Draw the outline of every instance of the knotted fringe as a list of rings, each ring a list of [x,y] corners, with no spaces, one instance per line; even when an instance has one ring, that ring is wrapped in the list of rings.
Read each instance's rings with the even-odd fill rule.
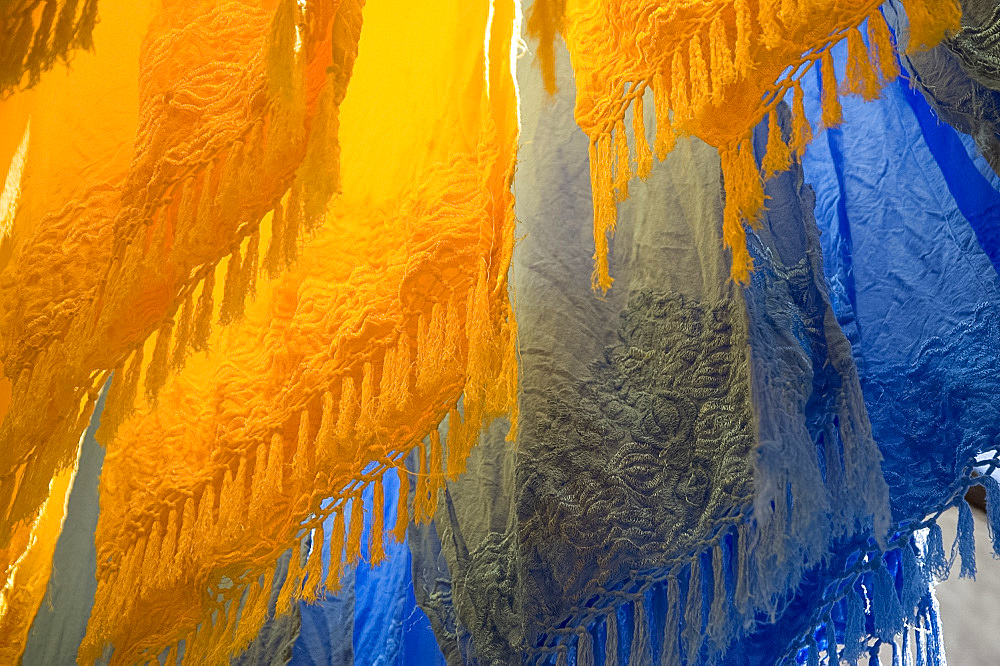
[[[487,274],[483,269],[465,305],[465,326],[461,320],[461,305],[452,301],[418,320],[415,350],[404,332],[385,347],[382,360],[365,364],[359,389],[351,376],[342,378],[339,399],[328,391],[320,396],[320,423],[313,431],[307,409],[296,415],[294,441],[281,431],[241,452],[198,493],[152,517],[121,563],[102,558],[101,584],[92,622],[109,623],[136,598],[149,598],[183,579],[202,545],[197,535],[215,535],[219,542],[235,544],[257,539],[271,519],[273,507],[286,500],[289,484],[306,487],[310,480],[296,476],[312,468],[326,474],[335,460],[351,459],[352,441],[377,437],[377,420],[392,416],[407,405],[413,391],[442,382],[441,369],[463,347],[468,350],[465,391],[459,405],[451,408],[447,417],[447,452],[436,427],[417,446],[420,461],[412,513],[407,504],[410,482],[400,454],[383,461],[383,468],[394,467],[401,480],[397,520],[391,531],[397,539],[403,539],[410,514],[416,521],[430,521],[436,510],[438,492],[446,479],[460,473],[488,415],[507,412],[516,395],[516,362],[504,328],[496,329],[487,296]],[[339,588],[342,565],[361,559],[365,508],[360,496],[365,483],[373,483],[374,502],[370,524],[367,558],[375,566],[385,558],[385,499],[380,470],[351,483],[330,506],[317,512],[299,534],[303,544],[311,537],[312,549],[305,561],[294,555],[278,598],[276,614],[286,613],[295,599],[315,600],[324,588],[331,593]],[[185,659],[195,664],[226,656],[229,637],[245,634],[239,600],[254,594],[261,575],[274,571],[266,567],[249,571],[246,578],[232,580],[232,588],[218,592],[230,610],[218,611],[214,622],[203,622],[185,644]],[[111,383],[117,405],[130,404],[137,391],[142,363],[142,348],[135,351],[121,381]],[[210,310],[211,273],[207,274],[194,318],[192,335]],[[325,535],[324,518],[333,515],[330,537],[330,564],[324,578],[322,552]],[[153,355],[167,367],[170,335],[167,331],[158,341]],[[82,656],[94,655],[98,646],[84,645]],[[105,571],[117,565],[117,574]]]
[[[799,14],[798,4],[791,0],[760,0],[756,16],[752,16],[746,0],[733,0],[735,32],[727,30],[725,20],[718,15],[695,30],[671,53],[662,55],[644,83],[625,86],[620,105],[608,105],[608,117],[599,118],[590,134],[590,157],[595,243],[593,289],[606,293],[613,283],[608,262],[609,237],[613,235],[617,217],[616,204],[628,197],[628,182],[634,174],[646,178],[651,168],[651,151],[645,135],[642,99],[647,87],[651,89],[655,99],[656,153],[661,161],[672,150],[677,136],[688,133],[691,122],[725,102],[725,88],[745,77],[752,67],[751,44],[755,41],[774,48],[782,43],[784,27]],[[839,94],[859,94],[867,100],[875,99],[884,85],[900,73],[889,30],[878,8],[867,15],[868,46],[857,26],[852,26],[807,57],[820,63],[823,82],[823,127],[831,128],[843,122]],[[741,222],[755,223],[765,202],[740,155],[746,136],[720,144],[726,190],[727,218],[724,244],[733,251],[731,279],[744,285],[753,267],[742,247],[745,242]],[[793,124],[790,140],[777,140],[768,148],[775,153],[763,164],[763,175],[769,178],[786,167],[789,152],[800,156],[813,135],[805,116],[798,79],[789,77],[775,82],[760,116],[770,114],[789,88],[794,91]],[[943,14],[928,9],[927,0],[905,0],[917,43],[935,44],[949,27],[957,28],[960,14],[955,0],[943,0]],[[529,31],[540,39],[545,84],[554,90],[551,37],[562,22],[565,0],[541,0],[535,4]],[[839,91],[830,49],[846,38],[848,49],[847,79],[844,89]],[[631,107],[633,122],[632,133],[636,167],[633,172],[624,120],[625,111]]]
[[[629,663],[643,663],[659,644],[658,662],[667,666],[708,662],[752,624],[755,611],[751,591],[768,562],[759,560],[756,545],[760,538],[750,534],[751,525],[745,520],[719,534],[713,544],[681,568],[642,585],[638,593],[627,595],[587,624],[550,635],[545,654],[575,652],[578,665],[594,665],[593,636],[603,643],[605,664],[619,664],[621,652],[632,655]],[[839,595],[824,602],[827,609],[818,622],[791,649],[800,663],[878,664],[881,645],[891,645],[893,666],[944,664],[944,655],[937,602],[932,591],[935,581],[947,577],[954,556],[947,558],[938,524],[932,521],[887,551],[860,552],[861,562],[841,586]],[[963,570],[975,570],[972,513],[964,500],[958,499],[959,528],[954,547],[962,558]],[[988,520],[995,550],[1000,557],[1000,484],[988,474],[970,480],[986,487]],[[663,605],[664,625],[650,628],[646,605],[649,598]],[[619,628],[619,617],[628,618],[632,627]],[[631,604],[631,612],[618,615],[619,606]],[[711,584],[705,568],[711,562]],[[551,656],[539,663],[554,663]]]
[[[605,651],[604,662],[605,666],[619,666],[619,634],[616,610],[612,609],[605,617]]]

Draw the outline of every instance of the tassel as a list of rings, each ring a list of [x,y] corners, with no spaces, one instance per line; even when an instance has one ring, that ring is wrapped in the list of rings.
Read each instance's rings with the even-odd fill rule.
[[[204,279],[201,293],[199,298],[195,315],[193,330],[192,349],[197,352],[207,350],[209,338],[211,331],[211,320],[214,307],[213,295],[215,283],[215,272],[214,267],[210,267]]]
[[[341,579],[343,567],[345,534],[343,506],[334,514],[334,521],[330,541],[330,553],[329,566],[325,586],[329,593],[334,594],[341,589]]]
[[[879,67],[883,85],[895,80],[899,75],[900,71],[890,31],[881,12],[877,9],[868,16],[868,36],[873,60]]]
[[[158,393],[166,382],[168,374],[168,361],[173,321],[168,318],[158,332],[151,361],[146,370],[145,382],[145,393],[147,401],[152,405],[156,404]]]
[[[845,599],[846,609],[846,621],[844,637],[844,648],[842,659],[855,664],[862,654],[864,648],[865,624],[864,601],[856,589],[857,583],[853,583]]]
[[[689,100],[687,86],[687,71],[684,65],[682,52],[678,50],[673,54],[671,73],[671,107],[673,111],[673,118],[675,122],[685,122],[692,116],[691,106]]]
[[[632,176],[630,156],[624,122],[620,121],[616,124],[614,131],[614,137],[616,152],[614,188],[617,202],[625,201],[628,197],[628,183]]]
[[[377,477],[373,485],[373,499],[372,522],[369,541],[369,558],[371,566],[378,566],[385,560],[386,556],[384,546],[384,523],[385,501],[383,483],[381,477]]]
[[[284,440],[280,433],[274,433],[272,437],[271,444],[268,451],[268,466],[264,481],[265,491],[265,499],[269,502],[277,501],[284,493],[284,481],[283,477],[284,467]]]
[[[970,507],[964,499],[960,499],[958,503],[959,517],[957,528],[956,543],[961,559],[960,578],[975,578],[976,574],[974,521]],[[952,546],[952,560],[954,559],[955,545]]]
[[[695,114],[704,108],[710,96],[710,86],[707,66],[703,54],[700,34],[691,35],[689,43],[689,79],[691,88],[690,103]]]
[[[648,620],[644,602],[644,598],[638,598],[633,605],[633,633],[630,652],[629,666],[647,666],[652,664],[651,638],[648,625]]]
[[[214,486],[210,483],[207,483],[199,503],[195,534],[198,535],[210,535],[215,533],[215,510],[214,506],[215,500]],[[198,549],[206,549],[209,543],[203,539],[199,539],[196,543]]]
[[[462,421],[457,409],[453,408],[449,411],[447,438],[447,461],[444,468],[446,471],[448,480],[455,481],[465,470],[466,465]],[[440,436],[438,430],[432,430],[430,434],[430,468],[431,474],[436,474],[441,467],[441,447]]]
[[[860,94],[867,102],[878,98],[880,86],[875,70],[872,66],[868,49],[865,45],[860,31],[855,27],[848,32],[847,91],[853,94]]]
[[[734,59],[735,68],[739,77],[744,78],[748,75],[752,68],[750,53],[750,33],[753,28],[747,0],[734,0],[734,6],[736,26],[736,43]]]
[[[271,236],[266,254],[265,261],[267,271],[269,279],[273,279],[278,276],[282,262],[282,257],[284,244],[283,240],[284,230],[284,214],[280,199],[274,202],[273,209],[271,231]]]
[[[654,106],[656,127],[654,148],[659,160],[663,161],[673,149],[676,143],[676,137],[673,130],[671,117],[669,109],[670,107],[669,92],[662,73],[658,71],[654,77]]]
[[[285,219],[285,224],[283,236],[284,246],[284,257],[286,269],[297,261],[297,246],[299,230],[302,219],[302,209],[298,185],[293,187],[289,199]]]
[[[583,631],[577,636],[576,655],[576,666],[595,666],[595,658],[592,638],[589,631]]]
[[[178,530],[178,539],[174,561],[174,568],[178,579],[182,573],[187,571],[188,563],[193,547],[197,516],[194,497],[190,496],[185,500],[181,516],[181,520]]]
[[[429,522],[428,497],[429,474],[426,456],[426,448],[422,441],[417,446],[418,465],[417,480],[414,502],[414,522],[418,524],[422,524]],[[433,437],[436,431],[432,429],[430,437]]]
[[[632,103],[632,110],[633,132],[635,144],[636,173],[640,179],[645,180],[651,172],[653,160],[652,153],[646,135],[644,113],[643,97],[639,94]]]
[[[605,617],[606,634],[605,649],[605,658],[604,662],[605,666],[619,666],[618,651],[619,636],[618,631],[616,610],[612,609]]]
[[[792,124],[792,140],[790,147],[794,154],[799,158],[803,154],[808,144],[812,139],[812,128],[805,114],[804,105],[804,94],[800,84],[797,80],[794,85]]]
[[[322,521],[312,532],[311,551],[309,555],[305,571],[306,575],[303,598],[308,603],[312,603],[316,600],[320,590],[322,575],[322,549],[325,539]]]
[[[891,644],[892,646],[892,666],[903,666],[899,643],[894,639]],[[907,630],[904,624],[903,630],[904,634]]]
[[[666,609],[664,625],[663,639],[661,647],[660,662],[663,666],[673,666],[680,663],[679,640],[679,606],[680,596],[677,578],[673,574],[667,578],[666,595]]]
[[[874,634],[884,641],[892,641],[903,625],[904,615],[897,594],[894,582],[883,560],[879,557],[879,566],[872,572],[872,583],[871,600],[874,629]]]
[[[140,345],[134,351],[127,370],[122,365],[115,368],[109,393],[100,424],[100,440],[104,443],[110,442],[114,437],[119,427],[126,419],[132,411],[138,388],[139,377],[141,373],[143,349]]]
[[[778,11],[778,16],[780,20],[786,27],[795,25],[802,14],[798,0],[780,0],[780,7]]]
[[[139,574],[139,591],[140,597],[147,597],[152,588],[152,583],[158,578],[161,550],[161,526],[159,520],[154,520],[151,526],[150,532],[146,539],[145,550]]]
[[[291,612],[293,601],[297,601],[301,596],[301,573],[302,567],[301,560],[300,543],[295,543],[291,549],[291,555],[287,572],[276,603],[274,617],[280,617]]]
[[[880,666],[879,651],[881,646],[881,642],[876,641],[874,645],[869,648],[869,655],[868,666]]]
[[[556,660],[556,666],[568,666],[568,662],[567,649],[563,646],[558,646],[561,648],[557,651]]]
[[[397,372],[396,367],[395,350],[392,346],[384,350],[376,412],[376,418],[378,422],[383,422],[397,405],[396,386],[395,377]]]
[[[345,377],[342,382],[342,387],[337,420],[335,430],[336,438],[342,442],[347,442],[351,435],[354,427],[356,405],[354,380],[350,377]]]
[[[609,249],[608,236],[614,232],[616,213],[612,181],[610,136],[601,136],[590,143],[590,156],[592,187],[594,206],[595,269],[592,278],[592,287],[606,293],[613,283],[609,273],[608,254]]]
[[[791,166],[791,150],[783,138],[778,116],[778,107],[776,106],[769,112],[768,129],[768,138],[765,157],[762,164],[766,179],[770,179],[777,173],[787,171]]]
[[[712,21],[709,31],[709,44],[712,100],[717,106],[724,101],[724,87],[734,82],[736,77],[736,72],[733,63],[733,57],[729,48],[725,25],[720,14]]]
[[[164,662],[164,666],[175,666],[177,662],[177,645],[172,643],[169,648]]]
[[[986,489],[986,505],[988,529],[990,534],[995,556],[1000,557],[1000,483],[990,475],[985,475],[978,479]]]
[[[729,613],[729,606],[726,582],[726,573],[724,569],[723,547],[721,543],[712,548],[712,571],[713,583],[712,598],[708,622],[708,632],[714,648],[720,651],[725,649],[731,624]]]
[[[177,333],[175,337],[174,349],[171,357],[170,366],[171,370],[178,371],[183,368],[185,364],[192,331],[193,304],[192,293],[189,289],[186,295],[181,310],[181,314],[177,329]]]
[[[310,471],[316,468],[311,464],[308,449],[310,441],[310,420],[308,408],[301,411],[299,427],[296,439],[296,447],[293,454],[292,463],[293,480],[298,491],[308,490],[307,480],[310,475]],[[300,492],[296,494],[301,504],[308,502],[308,496]],[[332,412],[332,396],[325,394],[323,398],[324,408],[328,401]]]
[[[251,497],[248,512],[251,525],[259,527],[263,533],[265,526],[265,505],[269,501],[266,497],[265,480],[266,476],[268,447],[262,442],[257,448],[254,463],[254,468],[251,477]]]
[[[720,151],[726,194],[724,214],[723,237],[724,246],[732,252],[731,278],[736,282],[745,286],[749,281],[749,274],[753,269],[753,263],[746,246],[745,233],[742,222],[746,221],[756,228],[759,224],[760,214],[764,205],[764,195],[763,186],[754,156],[750,140],[741,141],[737,148]]]
[[[224,285],[223,296],[219,314],[219,324],[227,325],[243,317],[244,303],[244,288],[242,284],[242,262],[239,245],[234,245],[228,261]]]
[[[779,5],[779,0],[760,0],[757,17],[761,28],[761,35],[763,44],[770,49],[774,49],[780,46],[781,40],[781,28],[778,23]]]
[[[681,635],[687,662],[692,664],[700,662],[699,656],[704,639],[703,628],[703,584],[701,571],[700,556],[696,556],[692,561],[689,573],[689,580],[684,618],[684,628]]]
[[[362,380],[360,390],[360,402],[356,428],[358,438],[364,440],[371,436],[374,432],[376,420],[373,378],[373,368],[371,362],[366,362],[363,367]]]
[[[396,386],[395,390],[398,401],[396,407],[400,411],[406,410],[410,403],[410,377],[413,366],[409,338],[404,331],[400,335],[397,341],[396,356]]]
[[[409,522],[408,499],[410,487],[409,476],[404,464],[400,463],[400,466],[396,468],[399,480],[399,491],[396,521],[393,530],[393,537],[399,543],[404,543]]]
[[[364,508],[362,499],[359,495],[351,499],[352,508],[346,550],[346,560],[351,563],[357,562],[360,558],[361,554],[361,547],[360,545],[364,522]]]
[[[178,539],[177,511],[176,507],[171,507],[168,514],[167,525],[165,530],[162,544],[159,568],[155,588],[167,588],[176,580],[180,572],[176,567],[177,538]]]
[[[808,651],[807,666],[820,666],[820,649],[814,638],[810,635],[808,642]]]
[[[925,557],[928,569],[932,573],[936,580],[940,581],[947,578],[951,567],[951,562],[945,555],[943,543],[943,537],[940,526],[935,522],[930,525],[927,540]]]
[[[735,557],[738,561],[736,572],[736,580],[734,596],[734,605],[741,618],[745,618],[750,614],[749,585],[749,574],[748,570],[750,566],[751,554],[749,547],[749,534],[750,526],[743,521],[737,528],[736,549]]]
[[[833,60],[830,50],[825,50],[821,59],[822,101],[822,120],[825,127],[830,128],[839,126],[843,120],[843,115],[838,92]]]
[[[252,301],[256,296],[257,279],[259,258],[259,238],[260,236],[259,227],[256,227],[250,236],[241,268],[241,283],[245,291],[245,295],[250,297]]]
[[[912,540],[900,548],[902,572],[901,606],[904,617],[910,617],[925,592],[928,583],[926,570],[918,559],[914,544]]]
[[[215,227],[211,212],[211,207],[214,197],[211,191],[215,163],[209,160],[202,172],[196,218],[198,228],[206,229]]]

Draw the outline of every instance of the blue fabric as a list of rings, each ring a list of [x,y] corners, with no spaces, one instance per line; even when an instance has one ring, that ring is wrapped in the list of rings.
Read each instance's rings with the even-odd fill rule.
[[[350,567],[342,579],[342,592],[321,599],[314,604],[300,603],[302,626],[292,654],[292,664],[313,666],[359,664],[378,666],[421,664],[445,664],[426,615],[417,607],[413,590],[410,552],[406,543],[398,544],[388,535],[385,540],[386,560],[378,567],[370,567],[367,556],[355,567]],[[383,475],[385,507],[374,508],[372,486],[368,484],[363,493],[366,525],[362,537],[362,552],[368,554],[372,510],[384,511],[384,525],[391,528],[395,521],[399,482],[394,470]],[[329,568],[330,548],[328,542],[323,549],[324,568]],[[332,517],[326,526],[325,534],[332,533]],[[345,530],[349,525],[351,511],[346,511]]]

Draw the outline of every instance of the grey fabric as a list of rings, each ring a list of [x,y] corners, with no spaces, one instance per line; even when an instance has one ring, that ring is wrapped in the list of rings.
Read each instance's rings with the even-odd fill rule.
[[[103,393],[95,406],[91,422],[83,438],[78,466],[68,500],[65,521],[54,552],[52,572],[44,599],[31,627],[22,661],[25,666],[51,666],[76,663],[77,649],[84,636],[96,587],[96,555],[94,536],[99,512],[98,489],[104,450],[93,437],[99,425],[105,397]]]
[[[572,74],[564,51],[560,51],[560,94],[545,101],[536,69],[523,67],[518,79],[523,103],[523,127],[515,189],[519,226],[512,278],[521,349],[520,436],[512,446],[502,442],[503,428],[492,429],[471,456],[468,472],[443,493],[434,527],[409,530],[418,598],[435,625],[449,663],[520,663],[527,646],[570,617],[572,633],[632,596],[637,572],[686,563],[691,553],[704,551],[717,531],[739,521],[751,501],[750,454],[754,444],[749,393],[746,314],[743,297],[728,280],[728,258],[721,245],[721,173],[717,151],[695,140],[682,140],[667,162],[656,166],[647,184],[633,182],[630,200],[621,205],[612,258],[614,286],[604,299],[591,292],[592,215],[586,138],[572,122]],[[595,594],[602,599],[596,607],[584,605]]]

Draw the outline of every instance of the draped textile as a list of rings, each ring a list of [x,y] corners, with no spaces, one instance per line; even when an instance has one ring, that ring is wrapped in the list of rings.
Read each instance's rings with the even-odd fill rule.
[[[41,51],[7,42],[0,91],[16,91],[0,108],[0,154],[13,156],[0,201],[0,512],[0,656],[16,662],[46,591],[83,435],[103,386],[110,384],[97,437],[106,448],[95,540],[97,585],[79,661],[198,663],[316,658],[366,660],[439,657],[406,629],[402,614],[420,603],[448,663],[770,663],[875,657],[883,647],[933,661],[941,652],[932,586],[960,555],[962,576],[975,572],[966,487],[982,482],[1000,531],[994,408],[999,195],[953,131],[941,129],[920,96],[892,82],[898,71],[892,30],[913,49],[930,48],[948,34],[952,54],[990,53],[975,27],[957,33],[959,5],[953,0],[877,4],[786,0],[651,1],[539,0],[527,27],[540,38],[542,73],[514,66],[521,46],[519,3],[439,0],[413,7],[388,0],[161,0],[152,7],[105,0],[89,54],[91,3],[64,3],[9,3]],[[960,508],[959,537],[947,556],[934,515],[952,505]],[[65,77],[39,75],[75,46],[83,47]],[[882,125],[862,125],[855,95],[872,102]],[[349,649],[321,636],[326,622],[354,636]],[[869,175],[894,172],[901,200]],[[978,81],[984,59],[956,66]],[[523,239],[514,253],[516,194]],[[912,56],[907,75],[919,78],[922,56]],[[985,107],[975,107],[973,127],[986,127]]]
[[[94,660],[112,643],[115,661],[128,662],[182,640],[186,660],[218,659],[244,649],[263,622],[274,563],[279,555],[312,531],[321,536],[324,516],[341,513],[380,468],[392,467],[451,410],[457,415],[438,468],[455,475],[482,421],[508,412],[514,388],[513,328],[506,296],[506,268],[513,242],[508,184],[513,165],[516,112],[510,73],[512,4],[497,8],[442,2],[401,23],[387,2],[367,8],[369,59],[354,77],[355,101],[344,118],[340,112],[359,47],[361,2],[164,3],[154,14],[121,11],[125,26],[103,32],[109,55],[118,39],[138,65],[137,87],[123,84],[136,69],[124,68],[113,89],[134,114],[95,143],[96,150],[57,166],[39,158],[61,152],[30,140],[5,271],[2,330],[5,375],[12,380],[4,420],[3,569],[29,573],[21,553],[42,528],[36,516],[49,495],[49,480],[75,458],[73,449],[103,382],[114,373],[100,435],[109,448],[101,482],[101,519],[97,530],[98,590],[80,660]],[[479,25],[486,39],[442,41],[418,69],[392,70],[419,36],[414,25],[452,35],[458,25]],[[278,600],[281,614],[303,593],[312,599],[322,578],[336,590],[339,556],[322,576],[313,562],[292,570]],[[9,107],[11,116],[40,125],[66,105],[44,106],[44,82]],[[4,621],[24,622],[42,591],[20,584]],[[58,195],[40,204],[47,177],[77,160],[84,164]],[[397,110],[423,101],[419,133],[396,123]],[[357,556],[358,533],[344,535],[347,559]],[[72,76],[51,86],[64,95],[81,83]],[[341,153],[352,158],[341,174]],[[332,213],[326,205],[342,189]],[[273,281],[257,283],[260,269]],[[446,141],[441,127],[455,127]]]
[[[534,4],[529,26],[542,41],[539,53],[548,89],[553,90],[556,78],[552,70],[552,38],[561,31],[571,55],[576,79],[576,120],[590,139],[590,160],[594,206],[595,266],[593,284],[606,292],[612,282],[607,253],[608,234],[615,230],[616,202],[627,197],[629,180],[635,174],[645,178],[652,165],[651,145],[661,159],[672,149],[678,135],[695,135],[719,149],[726,186],[724,241],[732,253],[732,278],[746,284],[753,264],[745,248],[743,222],[756,223],[765,202],[760,178],[789,168],[791,152],[799,155],[813,135],[796,101],[792,135],[769,146],[769,155],[758,168],[749,145],[753,129],[789,91],[800,93],[800,76],[815,65],[832,75],[831,47],[844,40],[850,45],[851,63],[844,90],[872,100],[883,85],[898,73],[890,34],[879,10],[880,0],[859,3],[800,0],[721,0],[693,3],[671,0],[544,0]],[[959,28],[960,8],[957,0],[907,0],[912,49],[933,47],[947,31]],[[834,126],[841,122],[836,81],[831,81],[824,99],[823,125]],[[646,91],[651,91],[655,108],[655,141],[646,140],[642,107]],[[631,134],[636,165],[633,171],[625,112],[634,106]],[[867,24],[868,45],[860,32],[862,22]]]
[[[906,651],[931,664],[944,657],[932,585],[958,553],[968,575],[969,509],[961,497],[976,477],[996,464],[991,457],[973,461],[995,441],[994,360],[981,355],[996,344],[991,333],[996,297],[987,231],[996,217],[993,189],[956,190],[947,183],[972,165],[966,152],[931,156],[923,144],[946,145],[951,128],[921,124],[920,100],[895,83],[883,102],[846,101],[844,130],[826,130],[798,166],[767,183],[768,208],[747,246],[757,267],[746,290],[728,297],[742,306],[749,327],[731,342],[748,353],[745,426],[752,444],[739,448],[740,421],[718,418],[713,410],[740,405],[739,391],[722,397],[676,421],[662,419],[663,393],[680,386],[689,401],[705,386],[739,385],[738,363],[697,352],[720,342],[719,332],[689,351],[686,364],[664,364],[682,331],[700,321],[675,302],[637,297],[631,291],[645,279],[662,289],[716,275],[725,258],[687,229],[722,228],[718,168],[703,147],[684,140],[621,207],[612,256],[621,273],[606,301],[588,305],[573,277],[589,270],[581,261],[590,192],[580,173],[561,166],[581,161],[586,139],[569,130],[569,102],[561,92],[550,106],[522,79],[523,145],[515,191],[525,235],[512,267],[522,342],[522,400],[518,448],[509,453],[493,434],[473,453],[467,474],[446,489],[432,527],[411,527],[418,595],[452,663],[618,663],[816,663],[823,657],[856,663]],[[933,517],[950,506],[960,506],[963,527],[949,559]],[[807,117],[821,117],[824,86],[816,72],[801,82]],[[712,507],[711,495],[722,493],[736,529],[690,518]],[[758,127],[753,145],[759,161],[767,157],[768,123]],[[695,477],[710,493],[686,505]],[[792,129],[788,109],[778,108],[778,127],[786,134]],[[848,54],[836,47],[835,64],[841,76]],[[775,522],[760,518],[762,508],[780,516]],[[557,226],[548,222],[553,210],[565,216]],[[926,307],[904,306],[914,299],[929,299]],[[669,476],[676,458],[680,476]]]

